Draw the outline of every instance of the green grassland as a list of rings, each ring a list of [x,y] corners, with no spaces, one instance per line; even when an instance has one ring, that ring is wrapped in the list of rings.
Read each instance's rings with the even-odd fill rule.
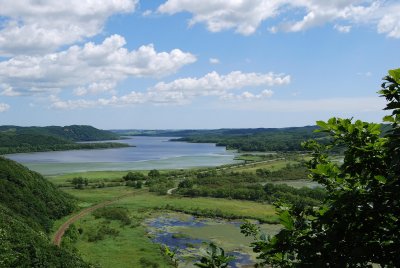
[[[296,164],[300,162],[297,162],[299,161],[282,159],[283,160],[275,160],[268,162],[257,162],[245,165],[237,165],[234,169],[234,171],[241,172],[245,171],[246,172],[254,172],[258,169],[263,168],[267,169],[271,171],[276,171],[283,168],[287,166],[287,164]]]
[[[146,189],[138,190],[133,190],[127,187],[109,187],[100,189],[86,189],[82,190],[74,189],[63,189],[68,193],[76,197],[81,207],[86,207],[133,191],[134,194],[118,201],[111,206],[127,209],[131,222],[129,225],[123,225],[116,221],[111,220],[97,219],[92,215],[83,218],[75,224],[77,228],[81,228],[83,231],[75,245],[85,260],[95,264],[99,264],[103,267],[148,267],[145,265],[154,265],[154,267],[169,267],[169,263],[161,253],[159,246],[151,242],[150,238],[146,236],[146,227],[142,224],[143,220],[163,211],[177,211],[191,214],[200,211],[213,211],[217,210],[225,212],[227,215],[239,218],[247,218],[273,221],[277,221],[274,208],[273,206],[256,202],[210,198],[189,198],[167,195],[162,196],[150,193]],[[88,234],[95,232],[101,225],[106,225],[118,231],[118,235],[114,237],[108,236],[101,240],[92,242],[88,242]],[[59,220],[55,225],[55,229],[62,223]],[[238,230],[237,237],[242,236]]]

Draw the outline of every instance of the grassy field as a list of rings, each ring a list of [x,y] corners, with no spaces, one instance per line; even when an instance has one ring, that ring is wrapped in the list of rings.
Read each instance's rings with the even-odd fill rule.
[[[119,201],[115,204],[134,210],[154,209],[158,210],[162,209],[177,210],[190,213],[198,209],[203,210],[214,210],[218,209],[234,216],[252,218],[262,220],[270,220],[276,219],[274,207],[271,205],[248,201],[240,200],[233,200],[203,197],[191,198],[168,195],[158,195],[150,193],[146,189],[142,190],[136,190],[134,195],[130,196]],[[124,187],[108,187],[110,188],[77,190],[78,189],[66,189],[64,190],[79,199],[81,207],[86,207],[96,203],[116,197],[127,193],[133,191],[132,188]]]
[[[82,219],[76,223],[77,228],[81,228],[83,232],[80,236],[76,246],[83,258],[87,261],[105,268],[110,267],[172,267],[168,261],[161,253],[159,245],[152,243],[146,234],[146,228],[140,225],[138,226],[132,225],[124,226],[116,221],[106,221],[100,218],[96,220],[92,215]],[[89,234],[97,232],[101,225],[106,225],[120,233],[116,236],[106,236],[106,238],[98,241],[88,242]],[[135,214],[135,211],[130,212]]]
[[[177,211],[189,213],[197,213],[201,211],[213,211],[217,210],[238,218],[249,218],[267,221],[277,221],[273,206],[254,202],[211,198],[190,198],[171,196],[162,196],[150,193],[146,189],[136,190],[126,187],[110,187],[98,189],[85,189],[81,190],[69,188],[64,190],[77,198],[80,207],[86,207],[134,191],[134,195],[124,198],[115,203],[110,207],[126,208],[132,221],[130,225],[123,225],[116,221],[99,218],[95,219],[93,215],[85,217],[75,223],[76,228],[82,229],[76,247],[85,259],[102,267],[170,267],[169,263],[161,253],[159,246],[151,242],[146,233],[146,228],[143,224],[143,220],[163,211]],[[106,236],[100,241],[89,242],[89,234],[98,232],[99,228],[104,224],[120,233],[116,236]],[[55,229],[62,223],[61,219],[55,225]],[[234,232],[230,230],[229,237],[233,236]],[[237,238],[242,236],[238,231]]]
[[[243,166],[238,166],[234,168],[234,170],[240,172],[244,171],[249,172],[254,172],[258,169],[267,169],[271,171],[275,171],[281,169],[287,165],[288,164],[295,164],[299,163],[298,161],[288,160],[283,159],[285,160],[279,160],[268,162],[254,163]]]

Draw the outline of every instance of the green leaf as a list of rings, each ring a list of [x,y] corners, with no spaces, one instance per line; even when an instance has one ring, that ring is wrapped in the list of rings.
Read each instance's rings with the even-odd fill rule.
[[[383,119],[384,122],[391,122],[391,123],[395,122],[394,118],[392,116],[388,115],[386,116],[384,116]]]
[[[317,121],[316,124],[323,130],[327,130],[329,128],[327,123],[323,121]]]
[[[294,223],[292,218],[288,211],[283,211],[279,216],[280,222],[285,228],[289,230],[293,230],[294,228]]]
[[[388,181],[387,180],[384,176],[378,175],[374,177],[374,178],[383,184],[384,184]]]
[[[392,69],[394,70],[389,70],[388,72],[391,77],[398,83],[400,83],[400,69]]]

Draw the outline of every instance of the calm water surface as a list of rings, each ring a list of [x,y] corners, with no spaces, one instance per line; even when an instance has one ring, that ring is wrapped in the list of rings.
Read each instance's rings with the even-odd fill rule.
[[[115,170],[165,169],[174,169],[196,167],[216,166],[226,164],[234,163],[234,153],[225,149],[225,147],[218,147],[213,144],[177,142],[169,141],[172,138],[166,137],[129,137],[127,140],[116,141],[136,146],[136,147],[90,150],[77,150],[50,152],[26,153],[5,155],[7,157],[21,163],[33,170],[37,171],[45,175],[51,175],[65,173],[88,171]]]

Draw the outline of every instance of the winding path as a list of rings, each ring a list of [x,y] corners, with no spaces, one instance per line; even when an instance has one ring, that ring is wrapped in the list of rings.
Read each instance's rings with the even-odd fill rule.
[[[94,211],[100,208],[104,207],[113,203],[120,200],[120,199],[124,198],[133,194],[133,192],[131,193],[125,194],[117,197],[111,200],[105,201],[91,207],[82,210],[77,214],[68,219],[68,220],[61,225],[55,234],[53,240],[53,244],[59,246],[60,246],[61,242],[61,240],[65,232],[69,227],[72,224],[81,218]]]

